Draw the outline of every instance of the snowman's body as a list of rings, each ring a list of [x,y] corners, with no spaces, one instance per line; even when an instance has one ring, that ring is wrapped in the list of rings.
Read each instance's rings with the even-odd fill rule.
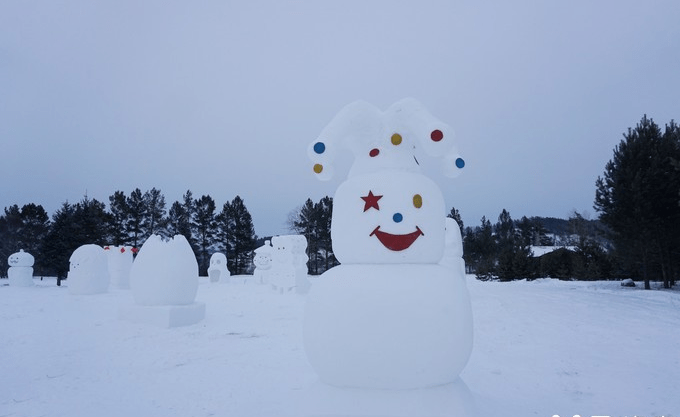
[[[409,153],[415,146],[414,132],[423,127],[432,130],[432,141],[440,142],[444,134],[440,123],[433,127],[430,119],[421,115],[411,124],[406,110],[413,108],[411,101],[403,107],[392,108],[384,114],[372,110],[364,104],[343,110],[322,134],[321,138],[337,135],[350,138],[349,145],[357,157],[349,178],[339,186],[334,198],[331,232],[334,252],[341,265],[329,270],[315,281],[307,299],[304,326],[304,342],[309,361],[324,382],[339,386],[396,389],[420,388],[454,382],[469,359],[472,346],[472,317],[469,295],[466,287],[459,231],[455,221],[447,223],[443,196],[435,183],[420,173]],[[352,130],[352,120],[359,120],[360,133],[349,134],[344,130]],[[314,152],[321,150],[321,162],[329,144],[314,145]],[[320,175],[326,168],[317,163],[313,171]]]

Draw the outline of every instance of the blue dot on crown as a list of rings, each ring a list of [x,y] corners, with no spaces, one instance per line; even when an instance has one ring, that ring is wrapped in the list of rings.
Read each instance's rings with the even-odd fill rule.
[[[457,158],[455,162],[456,167],[460,169],[464,168],[465,164],[465,161],[461,158]]]
[[[322,142],[318,142],[316,143],[315,143],[313,148],[314,150],[317,154],[321,154],[325,152],[325,144]]]

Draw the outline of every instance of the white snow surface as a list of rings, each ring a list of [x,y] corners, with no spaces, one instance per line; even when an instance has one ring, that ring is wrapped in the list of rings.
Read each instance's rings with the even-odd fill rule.
[[[566,282],[548,279],[505,283],[477,281],[467,276],[474,317],[474,348],[469,362],[456,383],[430,389],[389,391],[334,388],[321,383],[307,361],[302,346],[302,314],[306,296],[293,293],[274,294],[267,285],[255,285],[251,276],[234,276],[229,285],[210,285],[207,277],[201,278],[196,299],[207,304],[206,320],[191,326],[167,329],[117,320],[118,306],[133,302],[130,291],[116,289],[97,295],[68,295],[68,280],[57,288],[55,278],[34,279],[36,287],[12,287],[0,279],[0,416],[161,416],[518,416],[680,416],[680,396],[676,390],[680,375],[680,292],[676,290],[646,290],[621,287],[619,282]]]

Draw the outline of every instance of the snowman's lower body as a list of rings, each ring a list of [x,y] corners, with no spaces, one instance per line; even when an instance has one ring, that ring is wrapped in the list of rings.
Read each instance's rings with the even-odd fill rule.
[[[337,386],[392,389],[407,389],[441,385],[455,381],[469,359],[472,347],[472,316],[469,296],[464,277],[459,270],[435,264],[346,264],[332,268],[314,282],[307,299],[304,323],[304,343],[308,359],[322,381]]]

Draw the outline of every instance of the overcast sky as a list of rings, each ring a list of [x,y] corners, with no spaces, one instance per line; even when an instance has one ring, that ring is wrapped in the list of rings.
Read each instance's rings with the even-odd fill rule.
[[[0,2],[0,209],[13,204],[40,203],[51,215],[65,200],[75,204],[86,194],[105,203],[114,191],[157,188],[164,193],[168,207],[189,188],[196,198],[208,193],[220,207],[240,194],[252,214],[258,236],[286,233],[287,214],[305,201],[333,194],[345,173],[326,183],[315,179],[305,149],[344,105],[361,98],[383,109],[403,97],[414,97],[456,131],[458,149],[468,164],[458,179],[433,176],[444,192],[447,206],[459,208],[466,226],[477,226],[483,214],[495,222],[503,207],[515,218],[537,215],[567,218],[572,210],[598,215],[592,208],[596,180],[628,127],[634,127],[645,113],[662,126],[680,115],[680,1],[595,1],[366,1],[45,1],[9,0]]]

